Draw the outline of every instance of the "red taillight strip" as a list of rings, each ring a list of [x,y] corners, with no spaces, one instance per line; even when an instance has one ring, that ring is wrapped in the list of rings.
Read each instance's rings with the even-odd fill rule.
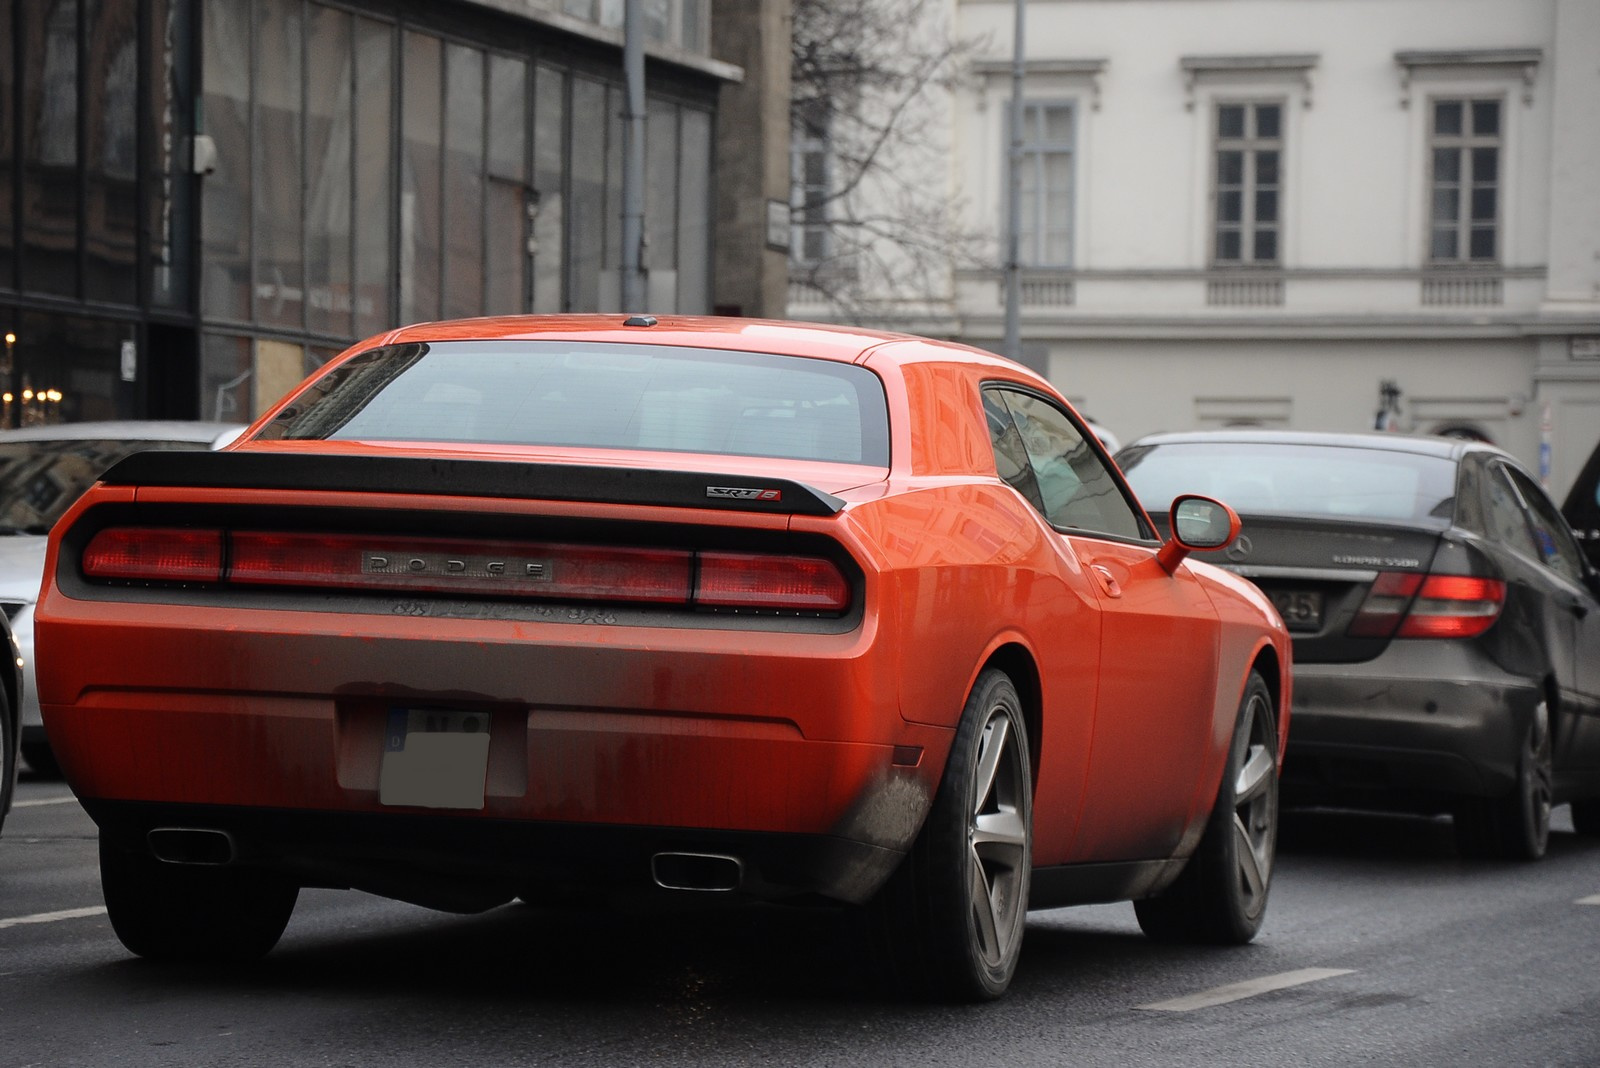
[[[222,578],[224,540],[222,531],[151,527],[127,527],[102,530],[91,539],[82,556],[82,567],[86,576],[96,579],[185,583],[218,583]]]
[[[1411,572],[1380,572],[1347,632],[1351,637],[1448,638],[1470,638],[1486,632],[1497,619],[1505,599],[1505,584],[1501,580],[1474,576],[1428,575]]]
[[[392,538],[381,535],[331,535],[283,532],[200,530],[163,527],[127,527],[102,530],[92,538],[81,559],[84,576],[97,580],[387,591],[560,600],[696,605],[711,608],[843,613],[851,602],[851,588],[837,565],[823,557],[548,543],[494,542],[437,538]]]

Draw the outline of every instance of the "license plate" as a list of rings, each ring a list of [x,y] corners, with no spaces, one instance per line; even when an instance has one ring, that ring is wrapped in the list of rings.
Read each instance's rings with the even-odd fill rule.
[[[483,809],[491,722],[488,713],[448,710],[396,708],[389,711],[379,783],[380,803],[387,805],[450,809]]]
[[[1322,626],[1324,598],[1321,592],[1298,590],[1277,590],[1269,594],[1289,630],[1296,631],[1316,631]]]

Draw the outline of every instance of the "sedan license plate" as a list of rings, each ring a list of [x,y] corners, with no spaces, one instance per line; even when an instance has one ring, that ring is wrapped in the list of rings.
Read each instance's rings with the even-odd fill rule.
[[[388,713],[379,783],[380,803],[388,805],[451,809],[483,809],[491,721],[487,713],[448,710],[395,708]]]
[[[1271,598],[1283,619],[1287,628],[1292,631],[1318,631],[1322,625],[1324,598],[1321,592],[1301,590],[1275,590],[1270,593]]]

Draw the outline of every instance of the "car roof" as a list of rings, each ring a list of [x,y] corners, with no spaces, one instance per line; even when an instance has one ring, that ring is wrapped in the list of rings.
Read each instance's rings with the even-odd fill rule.
[[[1203,443],[1311,445],[1368,449],[1422,455],[1458,460],[1469,452],[1482,452],[1510,458],[1502,449],[1481,441],[1452,437],[1398,434],[1386,432],[1326,432],[1244,428],[1155,433],[1140,437],[1125,448],[1175,444]]]
[[[563,314],[472,318],[408,325],[367,340],[357,348],[403,343],[456,340],[555,340],[725,349],[858,362],[869,353],[896,362],[928,359],[934,356],[970,362],[993,362],[998,366],[1019,367],[999,355],[959,344],[903,333],[832,324],[714,316],[591,314]],[[648,325],[625,325],[630,321]]]
[[[243,431],[245,423],[174,420],[118,420],[73,422],[14,429],[0,429],[0,442],[51,440],[122,440],[127,441],[150,440],[210,443],[226,433]]]

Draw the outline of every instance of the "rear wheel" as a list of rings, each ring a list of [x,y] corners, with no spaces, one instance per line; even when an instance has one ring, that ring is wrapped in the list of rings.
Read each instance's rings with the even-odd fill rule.
[[[60,768],[48,742],[24,742],[21,746],[22,755],[33,772],[42,776],[60,777]]]
[[[964,709],[943,779],[926,822],[907,858],[871,905],[872,917],[900,983],[918,995],[943,1000],[987,1000],[1003,995],[1013,977],[1024,933],[1031,872],[1032,783],[1029,744],[1016,690],[1007,676],[993,670],[982,673]]]
[[[100,839],[100,862],[103,892],[110,921],[118,938],[129,951],[151,959],[217,962],[241,962],[257,959],[272,949],[286,927],[298,895],[298,886],[279,877],[246,868],[180,865],[162,862],[144,852],[120,849]]]
[[[1516,784],[1508,794],[1495,798],[1465,798],[1458,807],[1454,819],[1458,847],[1463,855],[1475,858],[1518,860],[1538,860],[1547,850],[1553,794],[1552,748],[1547,704],[1541,701],[1535,709],[1519,752]]]
[[[1220,944],[1244,944],[1255,936],[1264,918],[1275,854],[1278,825],[1278,789],[1277,728],[1270,690],[1259,674],[1252,672],[1247,682],[1228,759],[1213,811],[1198,847],[1177,880],[1157,896],[1134,902],[1141,929],[1150,937],[1168,941]]]
[[[17,772],[17,747],[15,741],[16,724],[12,721],[9,703],[4,687],[0,684],[0,827],[2,827],[11,805]]]

